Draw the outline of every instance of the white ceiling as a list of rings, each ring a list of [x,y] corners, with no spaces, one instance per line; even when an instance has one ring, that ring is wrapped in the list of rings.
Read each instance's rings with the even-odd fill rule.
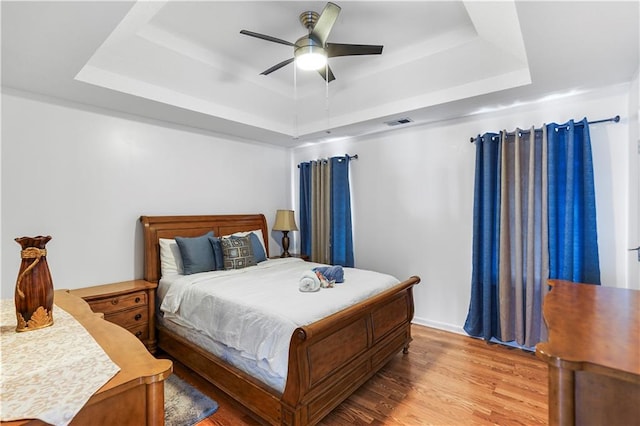
[[[173,1],[127,2],[20,2],[2,1],[2,86],[13,88],[212,131],[235,138],[288,146],[390,130],[385,122],[407,117],[414,121],[406,126],[453,118],[566,93],[575,93],[630,81],[639,68],[639,2],[449,1],[336,1],[343,9],[329,37],[329,43],[384,44],[383,55],[332,58],[329,63],[337,79],[327,86],[317,72],[294,71],[293,63],[265,77],[258,73],[294,55],[291,47],[239,34],[242,28],[293,42],[306,32],[297,18],[305,10],[322,11],[325,1]]]

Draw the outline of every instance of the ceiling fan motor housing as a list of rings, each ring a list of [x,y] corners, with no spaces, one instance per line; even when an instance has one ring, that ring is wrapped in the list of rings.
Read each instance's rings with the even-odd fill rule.
[[[320,42],[316,40],[311,36],[303,36],[296,41],[294,50],[295,56],[298,56],[301,49],[308,51],[316,51],[320,53],[326,54],[324,48]]]

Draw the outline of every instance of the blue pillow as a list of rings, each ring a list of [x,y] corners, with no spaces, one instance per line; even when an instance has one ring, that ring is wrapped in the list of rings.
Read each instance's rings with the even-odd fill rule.
[[[266,254],[262,244],[259,238],[254,232],[250,232],[247,236],[249,236],[256,264],[267,260]],[[242,238],[236,235],[232,235],[231,238]]]
[[[208,238],[215,234],[211,231],[204,235],[199,237],[174,237],[180,251],[183,263],[183,271],[185,275],[195,274],[193,273],[212,271],[216,269],[215,259],[212,246]]]
[[[216,237],[209,236],[208,238],[210,243],[212,246],[215,260],[216,270],[224,270],[224,263],[223,252],[222,247],[220,242],[220,238]]]

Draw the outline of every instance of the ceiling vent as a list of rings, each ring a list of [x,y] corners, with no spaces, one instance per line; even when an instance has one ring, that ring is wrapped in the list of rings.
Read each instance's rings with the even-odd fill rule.
[[[401,118],[399,119],[385,122],[385,124],[392,127],[393,126],[403,125],[409,123],[413,122],[413,120],[409,118]]]

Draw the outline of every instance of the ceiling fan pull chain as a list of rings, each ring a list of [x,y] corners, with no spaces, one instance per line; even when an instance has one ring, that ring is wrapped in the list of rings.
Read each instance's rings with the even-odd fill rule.
[[[298,107],[297,103],[298,99],[297,94],[297,71],[295,66],[293,67],[294,71],[294,139],[298,139],[299,136],[298,131]]]
[[[325,106],[327,118],[327,123],[326,134],[330,133],[330,113],[329,92],[329,82],[328,73],[329,68],[328,61],[325,66],[325,76],[327,76],[327,78],[325,78],[325,88],[326,104]]]

